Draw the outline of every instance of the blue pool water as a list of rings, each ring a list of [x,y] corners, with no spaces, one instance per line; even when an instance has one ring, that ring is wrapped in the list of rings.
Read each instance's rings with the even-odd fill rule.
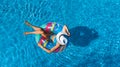
[[[120,67],[120,0],[2,0],[0,3],[0,67]],[[26,19],[27,20],[34,25],[39,26],[50,21],[52,21],[57,22],[61,24],[65,24],[68,26],[71,33],[70,41],[67,47],[63,52],[57,53],[48,54],[42,50],[38,47],[35,41],[34,35],[26,35],[28,36],[23,35],[23,32],[28,31],[34,31],[23,23]]]

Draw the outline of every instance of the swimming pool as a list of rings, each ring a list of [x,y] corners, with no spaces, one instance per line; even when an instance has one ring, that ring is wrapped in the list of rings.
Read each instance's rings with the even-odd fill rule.
[[[120,0],[5,0],[0,2],[0,67],[119,67],[120,65],[120,13]],[[27,27],[24,23],[25,20],[27,20],[33,24],[39,26],[50,21],[57,22],[61,24],[65,24],[69,27],[71,34],[70,41],[68,46],[64,51],[60,53],[56,53],[48,54],[42,50],[38,47],[35,41],[34,35],[29,35],[25,36],[24,37],[23,32],[28,31],[33,31],[31,28]]]

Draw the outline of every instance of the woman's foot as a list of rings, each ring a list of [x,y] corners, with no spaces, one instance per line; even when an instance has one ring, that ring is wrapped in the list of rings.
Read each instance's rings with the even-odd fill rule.
[[[31,24],[27,21],[25,21],[25,24],[29,26],[32,26],[32,24]]]
[[[24,32],[24,36],[25,35],[29,34],[29,32]]]

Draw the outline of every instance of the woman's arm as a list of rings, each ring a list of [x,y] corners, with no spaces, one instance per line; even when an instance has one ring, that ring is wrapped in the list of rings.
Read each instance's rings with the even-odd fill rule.
[[[63,51],[66,47],[66,45],[62,45],[59,51]]]
[[[49,50],[45,48],[40,44],[37,45],[48,53],[50,53],[50,50]]]
[[[51,50],[52,51],[56,50],[59,46],[60,48],[60,44],[58,43],[56,43],[56,47],[55,45]]]
[[[67,33],[68,36],[70,36],[70,33],[67,26],[65,25],[64,24],[63,29],[62,31],[66,33]]]
[[[57,42],[56,46],[55,46],[51,49],[50,50],[43,47],[42,45],[38,44],[38,46],[42,48],[42,49],[48,53],[51,53],[52,52],[59,47],[60,47],[60,44],[58,43]]]

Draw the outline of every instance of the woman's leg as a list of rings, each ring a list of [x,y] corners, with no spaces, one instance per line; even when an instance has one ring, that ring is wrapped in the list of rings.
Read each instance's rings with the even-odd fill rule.
[[[30,34],[43,34],[43,32],[41,31],[35,31],[33,32],[24,32],[25,35]]]
[[[35,30],[43,30],[41,28],[34,26],[27,21],[25,21],[25,24],[31,27]]]
[[[66,25],[64,25],[63,30],[63,32],[67,33],[68,36],[70,36],[70,33]]]

